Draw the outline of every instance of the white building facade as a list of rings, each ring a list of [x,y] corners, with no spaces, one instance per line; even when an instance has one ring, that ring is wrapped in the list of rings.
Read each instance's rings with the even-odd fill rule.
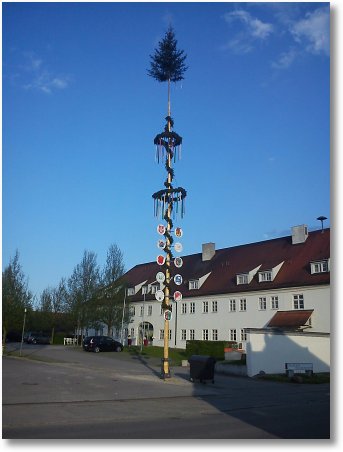
[[[213,244],[203,245],[203,253],[183,257],[184,269],[178,270],[184,277],[182,286],[174,289],[180,290],[183,296],[181,301],[172,301],[172,318],[169,323],[169,343],[171,348],[186,348],[186,340],[225,341],[236,341],[241,349],[246,349],[248,328],[266,328],[276,313],[285,313],[279,318],[288,318],[288,313],[296,311],[303,313],[300,323],[275,324],[277,326],[311,332],[330,333],[330,229],[308,233],[306,225],[292,228],[292,236],[219,250],[215,250]],[[125,326],[124,337],[130,336],[133,344],[140,344],[143,337],[147,343],[163,347],[164,335],[164,319],[160,301],[156,300],[154,295],[157,290],[163,290],[163,285],[157,283],[155,275],[161,269],[154,263],[137,265],[124,276],[129,287],[127,299],[132,314],[131,323]]]

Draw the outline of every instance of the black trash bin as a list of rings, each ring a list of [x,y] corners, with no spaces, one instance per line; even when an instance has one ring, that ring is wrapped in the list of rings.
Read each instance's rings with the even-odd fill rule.
[[[190,368],[190,381],[194,381],[195,379],[199,379],[201,383],[205,380],[212,380],[212,383],[214,383],[214,372],[216,359],[210,356],[200,355],[193,355],[189,358]]]

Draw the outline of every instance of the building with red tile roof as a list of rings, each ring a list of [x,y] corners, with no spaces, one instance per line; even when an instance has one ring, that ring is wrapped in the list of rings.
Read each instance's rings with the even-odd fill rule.
[[[171,265],[171,275],[182,274],[182,284],[171,284],[171,296],[176,291],[182,292],[182,300],[172,303],[172,319],[170,323],[170,347],[184,348],[188,339],[211,340],[235,340],[245,348],[246,328],[282,328],[294,330],[308,330],[320,332],[330,332],[330,228],[309,232],[305,224],[291,228],[293,233],[289,236],[216,250],[213,243],[203,244],[201,253],[186,256],[182,256],[183,264],[181,269]],[[154,345],[163,345],[163,317],[160,303],[155,297],[156,292],[165,286],[157,281],[156,274],[161,271],[161,266],[154,262],[136,265],[123,276],[128,287],[127,300],[132,310],[132,321],[125,330],[138,343],[142,333],[153,340]]]

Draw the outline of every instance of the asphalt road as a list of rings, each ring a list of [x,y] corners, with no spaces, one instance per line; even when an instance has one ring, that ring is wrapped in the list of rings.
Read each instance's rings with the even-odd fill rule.
[[[87,353],[72,346],[23,346],[23,358],[3,356],[3,439],[16,439],[191,439],[330,439],[330,385],[312,385],[270,382],[239,377],[216,375],[214,384],[190,383],[188,368],[172,368],[172,378],[163,381],[159,377],[159,363],[155,360],[143,360],[138,357],[133,358],[125,353]]]

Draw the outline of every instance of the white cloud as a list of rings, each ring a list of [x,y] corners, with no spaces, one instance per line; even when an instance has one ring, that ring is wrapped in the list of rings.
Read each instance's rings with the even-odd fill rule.
[[[330,12],[328,7],[317,8],[313,13],[307,13],[305,18],[293,24],[290,30],[296,42],[306,45],[305,46],[306,51],[316,54],[322,53],[326,55],[330,55]]]
[[[297,51],[293,48],[292,48],[287,51],[282,53],[281,54],[277,61],[272,62],[272,67],[275,69],[286,69],[290,67],[297,55]]]

